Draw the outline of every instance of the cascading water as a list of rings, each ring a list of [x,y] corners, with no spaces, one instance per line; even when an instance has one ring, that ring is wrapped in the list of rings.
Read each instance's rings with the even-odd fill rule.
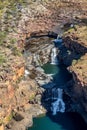
[[[63,112],[61,113],[65,112],[65,104],[63,100],[63,96],[62,98],[63,94],[63,90],[59,88],[57,89],[58,95],[57,100],[56,101],[52,103],[52,109],[53,115],[56,115],[57,112]]]
[[[53,102],[52,105],[52,109],[53,115],[56,115],[57,112],[65,112],[65,102],[64,104],[62,96],[63,94],[63,90],[59,88],[57,89],[53,88],[52,91],[52,100],[57,100]],[[52,50],[51,57],[51,64],[57,65],[58,64],[57,53],[57,49],[55,46]]]
[[[52,50],[51,55],[51,64],[58,64],[57,53],[57,48],[55,46]]]
[[[68,76],[69,78],[70,76],[69,72],[68,74],[64,66],[58,66],[57,54],[57,50],[59,47],[59,40],[56,45],[57,46],[52,49],[51,58],[51,64],[48,63],[43,66],[44,72],[47,74],[53,74],[52,78],[54,79],[49,81],[51,82],[44,82],[44,90],[45,90],[42,95],[42,99],[40,105],[43,105],[46,110],[47,108],[48,113],[47,116],[41,116],[38,118],[34,118],[34,125],[30,128],[27,129],[30,130],[43,130],[48,129],[53,130],[53,129],[55,130],[87,130],[87,126],[86,129],[85,129],[83,124],[81,128],[80,122],[82,124],[81,120],[79,120],[79,116],[76,121],[76,113],[74,114],[73,112],[72,116],[71,116],[66,113],[63,114],[59,113],[58,114],[57,116],[57,111],[58,112],[65,112],[65,103],[63,101],[63,90],[56,87],[58,86],[62,88],[63,85],[67,83],[70,79],[70,77],[68,80]],[[35,53],[34,57],[34,61],[35,65],[38,65],[39,61],[38,63],[39,59],[38,57]],[[50,109],[51,106],[51,110],[53,114],[53,115],[56,115],[54,117],[50,115],[49,111]],[[38,107],[38,104],[35,108],[37,107],[36,112],[37,113],[38,108],[41,108],[40,111],[42,112],[42,107]],[[26,74],[29,72],[25,71],[25,75]],[[38,96],[37,94],[37,100],[38,98],[39,94]],[[62,39],[57,39],[60,40]],[[43,76],[44,78],[44,75]],[[43,92],[43,89],[42,90]]]

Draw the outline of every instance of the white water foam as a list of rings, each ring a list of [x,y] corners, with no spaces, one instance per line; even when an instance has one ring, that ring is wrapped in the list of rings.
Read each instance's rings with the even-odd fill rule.
[[[51,64],[56,64],[54,65],[58,64],[57,53],[57,48],[55,46],[52,50],[51,55]]]
[[[58,97],[56,101],[52,103],[52,109],[53,115],[56,115],[57,112],[63,112],[61,113],[65,112],[65,104],[63,100],[63,96],[62,98],[63,94],[63,90],[59,88],[57,89],[58,93]]]

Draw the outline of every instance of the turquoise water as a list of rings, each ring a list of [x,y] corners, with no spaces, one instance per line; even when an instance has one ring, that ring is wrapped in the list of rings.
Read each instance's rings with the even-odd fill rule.
[[[27,130],[65,130],[61,128],[63,127],[62,126],[57,124],[58,123],[52,122],[50,118],[46,116],[43,117],[38,118],[34,118],[33,120],[34,124],[33,127],[32,127]]]
[[[58,73],[59,73],[60,70],[57,65],[53,65],[53,64],[48,63],[46,64],[45,64],[41,67],[43,68],[45,73],[48,74],[54,74],[54,75]]]
[[[47,113],[46,115],[41,117],[42,116],[33,119],[33,126],[27,129],[30,130],[87,130],[87,127],[80,116],[76,113],[59,113],[55,116],[51,116],[53,115],[50,113],[49,114]],[[71,77],[71,75],[63,65],[57,66],[58,65],[53,65],[49,63],[46,64],[42,67],[44,70],[46,74],[53,74],[53,78],[54,82],[59,86],[57,87],[60,87],[66,83]]]
[[[46,64],[44,64],[42,68],[43,68],[45,73],[48,74],[53,74],[52,77],[53,75],[53,80],[57,85],[59,88],[61,86],[62,87],[69,79],[70,81],[71,75],[68,71],[64,65],[61,65],[57,66],[59,65],[55,65],[48,63]]]
[[[83,121],[79,115],[75,113],[70,114],[66,114],[67,113],[63,114],[59,114],[56,116],[48,116],[38,117],[33,119],[33,126],[27,129],[30,130],[87,130],[86,128],[87,128],[84,124]]]

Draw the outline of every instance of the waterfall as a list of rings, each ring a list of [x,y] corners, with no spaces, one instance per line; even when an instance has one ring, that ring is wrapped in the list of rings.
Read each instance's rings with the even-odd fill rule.
[[[51,64],[58,64],[57,53],[57,48],[55,46],[52,50],[51,55]]]
[[[26,77],[31,73],[27,70],[25,70],[24,75]]]
[[[63,96],[62,98],[63,94],[63,90],[59,88],[56,90],[58,94],[57,100],[52,103],[52,109],[53,115],[56,115],[57,112],[63,112],[61,113],[65,112],[65,103],[63,101]]]

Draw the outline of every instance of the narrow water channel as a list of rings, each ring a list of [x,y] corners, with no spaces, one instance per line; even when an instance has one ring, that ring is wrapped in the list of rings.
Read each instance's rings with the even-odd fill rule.
[[[68,113],[64,112],[64,113],[57,112],[57,114],[56,115],[52,115],[51,111],[50,113],[49,111],[46,115],[40,116],[36,118],[33,119],[33,126],[27,129],[30,130],[87,130],[87,129],[86,125],[81,117],[81,116],[76,113]],[[42,67],[44,70],[46,74],[51,74],[53,77],[54,84],[55,82],[58,87],[62,86],[60,87],[64,86],[64,85],[71,77],[70,73],[69,73],[64,65],[53,65],[49,63],[46,64]]]
[[[45,115],[47,116],[38,117],[33,119],[33,126],[27,129],[30,130],[87,130],[86,128],[87,128],[82,118],[76,113],[62,113],[64,114],[59,113],[55,116],[50,115],[52,116]]]
[[[71,75],[63,64],[59,65],[55,65],[48,63],[46,64],[44,64],[42,68],[43,68],[46,74],[51,75],[52,75],[53,79],[53,81],[56,85],[57,86],[62,88],[63,86],[64,88],[64,84],[68,81],[70,80],[72,75]]]

